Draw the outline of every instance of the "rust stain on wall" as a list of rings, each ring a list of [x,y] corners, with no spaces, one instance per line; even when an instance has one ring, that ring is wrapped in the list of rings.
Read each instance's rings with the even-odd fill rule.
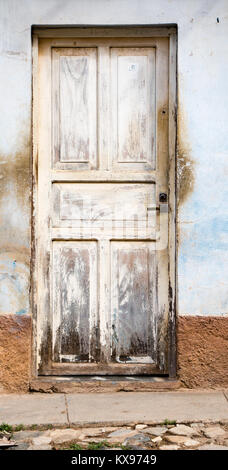
[[[195,178],[194,171],[194,167],[195,163],[191,157],[191,146],[188,137],[186,122],[186,119],[183,111],[179,111],[178,114],[177,137],[177,190],[178,204],[180,205],[184,203],[188,198],[193,191]]]

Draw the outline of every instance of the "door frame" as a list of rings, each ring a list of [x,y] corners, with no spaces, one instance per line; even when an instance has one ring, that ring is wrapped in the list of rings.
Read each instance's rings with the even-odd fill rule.
[[[31,294],[32,326],[32,342],[31,373],[32,377],[38,377],[37,358],[37,267],[37,246],[38,242],[37,237],[36,215],[37,209],[38,166],[38,56],[39,38],[54,38],[59,39],[63,38],[104,37],[129,37],[133,38],[146,37],[169,37],[169,117],[168,121],[169,173],[168,197],[169,203],[169,213],[168,270],[168,279],[169,283],[168,298],[169,307],[168,330],[168,372],[169,378],[175,378],[177,373],[176,322],[177,289],[176,258],[176,147],[177,125],[177,31],[176,26],[172,25],[168,26],[145,26],[141,25],[123,26],[80,26],[71,27],[44,27],[34,26],[32,29],[32,183],[31,234],[31,255],[30,272],[31,286],[30,290]],[[46,354],[50,353],[47,349]]]

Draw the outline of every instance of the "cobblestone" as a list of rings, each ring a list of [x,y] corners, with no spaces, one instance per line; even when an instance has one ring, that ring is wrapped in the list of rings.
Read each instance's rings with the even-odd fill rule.
[[[0,450],[37,450],[72,449],[76,443],[80,448],[85,449],[98,446],[102,449],[144,449],[177,450],[181,449],[204,450],[228,450],[228,424],[226,422],[215,425],[208,423],[195,423],[172,425],[165,425],[150,426],[136,423],[132,426],[104,427],[58,428],[39,430],[26,430],[9,433],[2,438],[2,448],[0,440]],[[192,436],[197,436],[195,440]]]

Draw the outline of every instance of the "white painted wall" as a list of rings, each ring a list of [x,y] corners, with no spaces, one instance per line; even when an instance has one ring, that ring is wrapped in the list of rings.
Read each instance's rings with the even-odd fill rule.
[[[228,123],[228,95],[227,91],[228,75],[228,0],[36,0],[0,0],[0,89],[1,103],[0,126],[0,313],[29,313],[29,276],[30,238],[29,169],[31,154],[30,142],[31,128],[31,79],[32,75],[31,52],[31,25],[106,25],[165,24],[176,23],[178,27],[178,75],[179,97],[179,136],[188,156],[194,164],[195,178],[193,190],[179,207],[178,293],[179,297],[179,314],[226,315],[228,311],[228,143],[227,135]]]

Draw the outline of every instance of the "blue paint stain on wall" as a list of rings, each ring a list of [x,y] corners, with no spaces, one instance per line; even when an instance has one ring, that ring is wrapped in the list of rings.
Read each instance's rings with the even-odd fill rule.
[[[214,211],[206,217],[199,218],[192,223],[182,224],[182,239],[179,252],[178,268],[179,280],[179,313],[183,314],[198,315],[228,315],[228,215],[221,212],[218,207],[216,214]]]
[[[27,313],[27,310],[26,309],[22,309],[16,312],[17,315],[22,315]]]

